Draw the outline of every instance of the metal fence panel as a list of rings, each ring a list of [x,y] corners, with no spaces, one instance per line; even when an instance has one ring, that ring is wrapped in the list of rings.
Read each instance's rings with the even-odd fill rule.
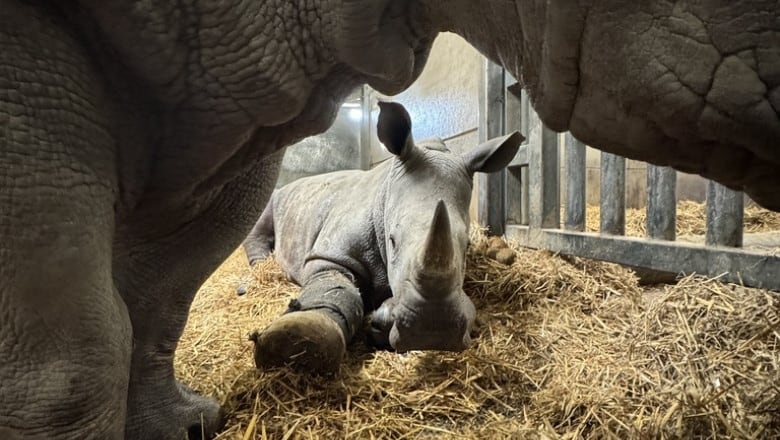
[[[484,140],[518,129],[527,138],[504,175],[489,176],[480,181],[480,222],[497,235],[504,233],[524,246],[547,249],[554,252],[613,262],[656,271],[686,274],[695,273],[745,285],[780,290],[780,255],[742,250],[743,195],[712,182],[708,191],[706,245],[675,242],[676,202],[676,172],[670,168],[647,165],[648,198],[647,215],[647,238],[625,238],[625,158],[607,153],[601,155],[601,234],[582,232],[585,228],[586,147],[570,134],[566,135],[565,165],[566,173],[566,192],[564,228],[560,226],[560,167],[558,135],[544,126],[529,104],[527,94],[519,89],[519,84],[499,67],[487,62],[481,98],[480,134]]]
[[[596,234],[546,229],[533,229],[528,227],[507,225],[507,237],[516,240],[526,247],[545,249],[558,253],[577,256],[666,272],[685,274],[695,273],[753,287],[780,290],[780,257],[742,249],[705,246],[685,243],[616,236],[605,236]]]

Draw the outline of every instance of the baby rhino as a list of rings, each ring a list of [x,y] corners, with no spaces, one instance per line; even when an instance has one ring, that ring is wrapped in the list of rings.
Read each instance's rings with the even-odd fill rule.
[[[337,371],[347,344],[364,325],[364,314],[368,314],[368,337],[373,345],[402,352],[410,350],[463,350],[468,346],[475,315],[474,305],[462,290],[469,223],[468,211],[474,172],[496,172],[509,164],[523,139],[518,132],[485,142],[463,155],[452,154],[440,140],[415,146],[412,138],[410,116],[399,103],[381,102],[377,128],[378,138],[395,157],[369,171],[342,171],[299,179],[275,191],[244,245],[250,264],[275,252],[276,259],[286,273],[302,287],[300,296],[291,302],[287,311],[263,331],[252,336],[255,346],[255,362],[258,367],[289,365],[296,369],[316,373],[331,373]]]

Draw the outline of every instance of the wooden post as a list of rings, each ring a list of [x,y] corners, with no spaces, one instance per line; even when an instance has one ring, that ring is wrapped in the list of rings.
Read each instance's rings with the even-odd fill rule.
[[[568,230],[581,231],[585,231],[586,209],[586,148],[585,144],[578,140],[570,133],[567,132],[565,138],[565,164],[566,186],[566,197],[564,227]]]
[[[600,189],[601,193],[600,202],[600,229],[602,233],[617,235],[625,235],[625,158],[609,153],[601,152],[601,170]]]
[[[650,238],[674,241],[676,237],[676,171],[669,167],[661,167],[647,164],[647,181],[648,199],[646,221],[647,236]]]
[[[732,190],[711,180],[708,185],[707,200],[707,227],[705,239],[707,245],[742,247],[743,236],[744,196],[742,192]]]
[[[533,228],[560,228],[559,158],[558,149],[558,134],[542,125],[541,142],[531,143],[528,148],[529,160],[529,226]]]
[[[479,118],[479,140],[482,142],[504,134],[504,105],[505,101],[504,68],[488,60],[485,60],[482,74],[479,101],[480,105]],[[505,169],[494,173],[478,173],[478,195],[477,214],[479,224],[489,227],[488,234],[493,235],[503,235],[505,219]]]

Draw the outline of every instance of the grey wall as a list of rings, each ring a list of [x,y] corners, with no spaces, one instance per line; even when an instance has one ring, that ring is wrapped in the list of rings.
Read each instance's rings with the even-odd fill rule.
[[[365,122],[368,126],[369,136],[370,163],[372,166],[388,158],[390,154],[383,148],[376,135],[376,122],[378,115],[378,108],[376,103],[379,99],[390,100],[403,104],[410,114],[413,126],[413,136],[418,141],[431,137],[441,137],[452,151],[462,152],[477,145],[479,73],[484,57],[458,35],[443,32],[435,41],[427,64],[421,75],[411,87],[402,93],[391,97],[385,96],[371,89],[367,94],[371,111],[370,116]],[[474,201],[472,201],[471,218],[476,218]]]
[[[430,137],[441,137],[453,151],[462,152],[477,144],[479,70],[484,58],[460,37],[454,34],[444,33],[436,39],[428,62],[420,77],[409,89],[398,95],[390,97],[381,95],[367,86],[364,90],[368,116],[358,120],[350,116],[352,108],[342,108],[333,126],[323,134],[308,138],[288,148],[282,166],[282,171],[277,186],[281,186],[301,177],[343,169],[357,169],[372,167],[390,156],[376,137],[376,123],[378,115],[377,100],[384,99],[402,103],[409,112],[412,119],[414,137],[417,141]],[[367,142],[361,157],[360,130],[365,130]],[[358,90],[351,99],[351,103],[360,102],[361,96]]]
[[[402,93],[388,98],[372,90],[369,94],[371,100],[370,139],[371,163],[378,163],[389,156],[377,139],[375,128],[378,111],[376,104],[377,99],[387,99],[403,104],[410,114],[413,126],[413,135],[417,141],[430,137],[439,137],[444,139],[450,149],[460,151],[474,145],[477,139],[476,130],[478,122],[478,97],[479,71],[483,57],[461,37],[450,33],[443,33],[435,40],[428,63],[421,75],[413,85]]]
[[[277,185],[277,188],[299,178],[319,174],[346,169],[361,169],[360,144],[360,129],[361,117],[359,108],[341,107],[335,121],[328,131],[319,135],[310,137],[288,148],[282,163],[282,168]]]

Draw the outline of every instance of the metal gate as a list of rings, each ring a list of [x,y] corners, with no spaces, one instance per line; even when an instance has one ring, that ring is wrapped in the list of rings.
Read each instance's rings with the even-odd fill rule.
[[[526,94],[514,78],[500,66],[487,61],[482,77],[480,92],[480,113],[479,130],[481,141],[516,130],[527,138],[507,170],[478,177],[478,212],[480,224],[489,226],[492,234],[506,236],[527,247],[545,249],[558,253],[618,263],[648,270],[686,274],[695,273],[749,286],[780,290],[780,256],[742,249],[743,195],[710,181],[707,193],[705,244],[699,245],[675,241],[676,203],[676,172],[669,167],[647,166],[647,238],[625,238],[625,158],[601,152],[600,233],[585,233],[586,179],[585,145],[566,132],[564,143],[565,187],[564,217],[561,223],[559,135],[544,126],[530,105]]]

